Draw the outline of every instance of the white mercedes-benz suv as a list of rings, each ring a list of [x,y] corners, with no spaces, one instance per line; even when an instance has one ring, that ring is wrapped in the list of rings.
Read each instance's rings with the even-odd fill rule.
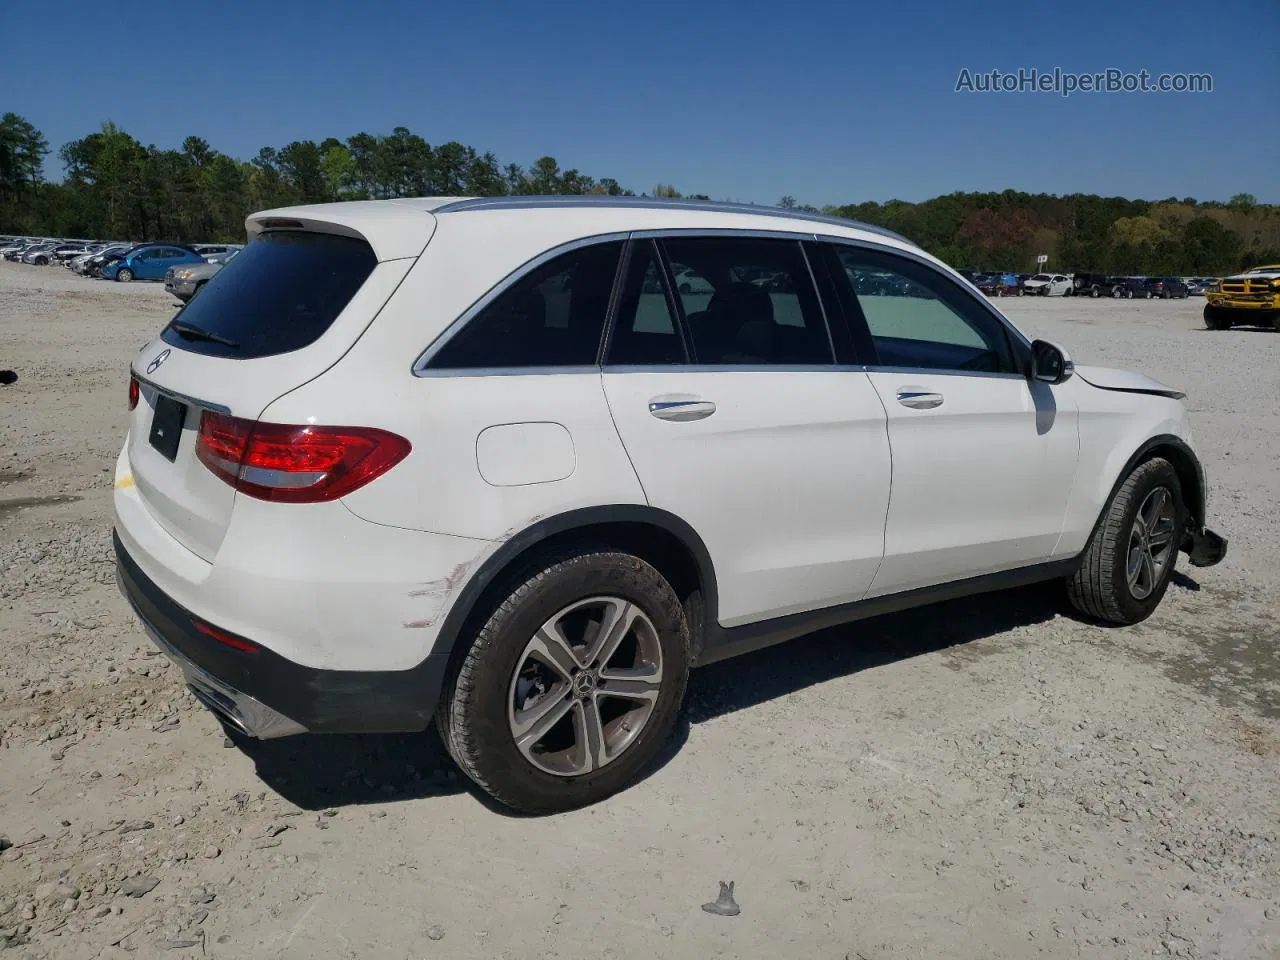
[[[617,197],[364,201],[274,210],[249,217],[250,244],[135,357],[129,382],[130,428],[115,474],[115,547],[121,588],[155,641],[180,664],[194,693],[239,731],[260,738],[318,732],[438,731],[463,772],[501,802],[532,813],[579,807],[625,787],[653,758],[676,721],[690,668],[825,627],[960,595],[1058,578],[1085,616],[1126,625],[1146,618],[1161,600],[1181,549],[1199,566],[1221,560],[1226,542],[1205,528],[1205,476],[1190,441],[1180,393],[1140,374],[1074,366],[1061,347],[1025,338],[973,286],[904,238],[850,221],[755,207]]]

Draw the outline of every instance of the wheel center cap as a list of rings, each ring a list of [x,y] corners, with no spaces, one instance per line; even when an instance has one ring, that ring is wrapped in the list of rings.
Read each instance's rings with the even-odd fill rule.
[[[598,678],[594,670],[590,670],[581,672],[575,676],[573,682],[574,694],[579,698],[584,699],[590,696],[596,689],[598,685]]]

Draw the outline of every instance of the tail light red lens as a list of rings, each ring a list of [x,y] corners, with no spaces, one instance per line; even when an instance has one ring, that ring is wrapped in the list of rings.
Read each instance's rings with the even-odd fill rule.
[[[410,442],[394,434],[373,428],[275,424],[256,422],[206,411],[202,414],[196,448],[197,457],[216,475],[241,492],[259,499],[277,502],[310,503],[336,500],[378,478],[406,457],[411,450]]]
[[[193,620],[193,624],[197,631],[223,644],[241,652],[250,653],[259,653],[261,648],[255,644],[199,620]]]
[[[133,411],[136,407],[139,401],[140,395],[140,388],[137,379],[130,374],[128,390],[128,410]]]

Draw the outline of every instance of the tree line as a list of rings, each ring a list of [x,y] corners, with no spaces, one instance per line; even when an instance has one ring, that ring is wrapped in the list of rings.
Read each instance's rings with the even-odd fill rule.
[[[252,211],[300,203],[436,195],[487,196],[569,194],[635,195],[614,178],[590,176],[546,156],[525,167],[453,141],[434,145],[402,126],[386,134],[359,133],[345,139],[303,140],[261,149],[249,162],[221,153],[199,136],[186,137],[179,150],[146,146],[111,122],[57,151],[66,176],[52,183],[44,175],[50,147],[42,132],[17,113],[0,116],[0,233],[183,242],[243,240],[245,216]],[[1221,275],[1258,262],[1280,262],[1280,209],[1241,193],[1227,203],[1199,202],[1192,198],[1149,201],[1081,194],[1060,196],[1005,191],[1001,193],[955,193],[918,203],[895,200],[822,207],[822,211],[883,226],[901,233],[954,266],[1029,271],[1040,253],[1049,256],[1049,269],[1131,274]],[[660,183],[651,189],[654,196],[681,197],[675,186]],[[786,196],[779,206],[817,211]]]

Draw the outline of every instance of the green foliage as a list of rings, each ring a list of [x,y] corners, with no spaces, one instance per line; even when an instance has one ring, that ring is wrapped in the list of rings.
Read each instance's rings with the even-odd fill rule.
[[[244,239],[244,216],[254,211],[301,203],[421,196],[564,194],[634,195],[612,178],[596,179],[543,156],[526,168],[453,141],[434,146],[404,126],[382,135],[359,132],[345,139],[305,140],[263,149],[247,163],[221,153],[197,136],[186,137],[180,151],[144,146],[111,122],[58,151],[67,174],[61,183],[45,183],[44,162],[50,147],[41,132],[20,115],[0,115],[0,232],[129,240],[160,239],[187,241]],[[918,203],[894,200],[822,207],[822,212],[880,225],[905,235],[950,264],[977,269],[1034,270],[1037,254],[1048,254],[1050,269],[1132,274],[1223,275],[1249,265],[1280,262],[1280,210],[1242,192],[1225,204],[1174,198],[1156,202],[1090,195],[1032,195],[1009,190],[999,193],[955,193]],[[818,212],[788,195],[778,202],[783,208]],[[658,183],[653,196],[682,197],[674,185]],[[706,193],[687,196],[706,201]]]
[[[949,264],[981,270],[1035,271],[1037,254],[1049,255],[1049,269],[1140,275],[1223,275],[1270,259],[1280,247],[1280,208],[1259,204],[1251,196],[1236,197],[1228,204],[1200,203],[1190,198],[1153,202],[1092,195],[1056,196],[1005,191],[1001,193],[955,193],[915,204],[896,200],[824,208],[824,212],[887,227],[910,238]]]
[[[278,148],[264,147],[247,164],[219,152],[198,136],[187,137],[178,151],[146,147],[109,121],[99,131],[67,144],[58,152],[67,172],[63,183],[44,183],[43,164],[49,145],[38,130],[23,118],[9,112],[0,119],[0,232],[122,239],[164,239],[186,241],[244,239],[244,216],[254,211],[295,204],[411,196],[492,196],[512,194],[579,194],[632,195],[612,177],[597,181],[575,169],[562,170],[555,158],[543,156],[526,169],[453,141],[435,147],[403,126],[386,135],[358,133],[345,140],[295,141]]]

